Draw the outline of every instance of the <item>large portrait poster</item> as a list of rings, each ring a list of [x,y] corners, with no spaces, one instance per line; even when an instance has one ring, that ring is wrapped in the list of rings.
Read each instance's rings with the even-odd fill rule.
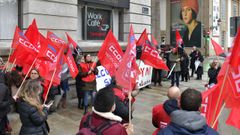
[[[171,45],[174,46],[176,45],[176,39],[175,32],[177,29],[180,33],[183,40],[184,47],[191,47],[195,46],[199,48],[203,47],[202,46],[201,44],[202,36],[202,25],[201,20],[202,20],[201,16],[202,12],[202,0],[171,0]]]

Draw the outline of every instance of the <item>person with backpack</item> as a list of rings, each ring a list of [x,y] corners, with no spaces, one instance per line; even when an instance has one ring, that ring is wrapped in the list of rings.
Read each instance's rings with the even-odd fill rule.
[[[98,91],[98,93],[97,93],[94,101],[94,105],[92,109],[93,112],[91,114],[90,112],[83,116],[83,117],[80,123],[79,131],[76,135],[129,135],[133,133],[133,128],[131,124],[125,124],[123,125],[121,124],[122,118],[112,113],[115,109],[115,102],[114,93],[110,85]]]

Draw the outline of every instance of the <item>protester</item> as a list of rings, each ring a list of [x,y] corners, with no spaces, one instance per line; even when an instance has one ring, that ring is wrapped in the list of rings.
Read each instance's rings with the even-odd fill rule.
[[[83,80],[82,82],[82,76],[81,78],[80,74],[81,76],[80,71],[76,77],[76,81],[75,86],[76,84],[76,90],[78,101],[78,107],[79,109],[83,109],[84,105],[83,101],[84,97],[84,91],[81,89],[84,84]],[[78,70],[80,67],[81,60],[83,59],[83,57],[79,55],[77,56],[75,61],[77,66],[78,66]]]
[[[165,128],[170,121],[170,116],[171,112],[172,112],[179,109],[178,104],[178,99],[180,96],[180,90],[179,88],[174,86],[174,87],[169,88],[168,93],[167,95],[169,99],[164,102],[164,104],[160,104],[153,107],[152,112],[152,122],[153,126],[157,128],[154,132],[153,135],[157,135],[158,132],[163,128]]]
[[[190,58],[190,68],[192,69],[191,76],[192,78],[194,76],[195,70],[195,62],[197,58],[196,57],[197,50],[196,46],[193,46],[192,50],[189,56],[190,56],[191,60]]]
[[[219,72],[221,68],[221,67],[217,60],[212,60],[214,61],[210,64],[210,68],[208,70],[208,74],[209,80],[208,84],[210,87],[217,83],[217,77]]]
[[[32,70],[31,68],[29,79],[33,80],[36,79],[40,79],[41,81],[41,77],[38,70],[34,68]]]
[[[196,79],[198,80],[202,80],[203,68],[203,63],[204,59],[200,51],[201,50],[197,50],[196,57],[196,61],[194,62],[199,61],[200,64],[198,66],[196,70],[197,78]]]
[[[172,52],[169,56],[169,60],[171,64],[169,65],[171,65],[171,69],[173,70],[171,74],[171,87],[174,86],[175,82],[176,84],[176,86],[179,87],[179,79],[180,69],[181,71],[180,66],[180,55],[178,53],[177,48],[173,48],[172,51]],[[175,64],[175,68],[174,66]]]
[[[128,125],[128,124],[123,125],[121,124],[122,120],[122,118],[111,113],[115,110],[115,102],[114,93],[111,87],[109,86],[108,86],[98,91],[96,95],[94,103],[94,107],[92,108],[93,112],[92,113],[88,113],[84,116],[83,117],[80,123],[80,125],[78,135],[80,135],[84,133],[86,134],[90,134],[91,132],[89,131],[91,128],[91,131],[97,133],[95,134],[110,135],[128,135],[133,133],[133,129],[132,125]],[[87,133],[86,129],[89,129]]]
[[[82,62],[80,63],[79,72],[81,79],[83,82],[83,84],[81,88],[84,92],[84,113],[85,115],[88,111],[88,98],[90,94],[92,103],[91,101],[92,105],[93,104],[94,98],[94,93],[96,90],[96,79],[95,75],[99,74],[95,64],[92,62],[92,58],[90,54],[86,54],[88,55],[84,55],[84,62]]]
[[[194,73],[196,70],[197,78],[195,79],[200,80],[202,79],[203,69],[203,63],[204,59],[200,51],[201,50],[196,49],[196,48],[194,45],[192,52],[190,54],[191,60],[190,67],[192,70],[191,76],[192,78]],[[198,65],[198,67],[196,67],[196,62],[200,63]]]
[[[0,72],[0,135],[4,135],[11,130],[7,116],[7,115],[10,111],[10,105],[14,103],[14,100],[12,99],[11,92],[8,88],[6,84],[5,83],[5,77],[3,72],[1,70]]]
[[[181,110],[178,110],[174,111],[170,114],[171,118],[171,121],[167,127],[161,130],[158,134],[159,135],[218,135],[218,133],[213,129],[206,124],[206,119],[201,115],[199,111],[201,107],[202,100],[202,96],[200,92],[194,89],[188,88],[181,94],[180,103]]]
[[[181,56],[181,60],[180,64],[181,68],[181,79],[182,77],[181,81],[184,81],[184,79],[186,83],[189,79],[189,67],[188,69],[189,63],[189,59],[187,53],[186,54],[185,50]]]
[[[52,104],[46,105],[42,105],[41,101],[40,100],[40,95],[42,92],[42,88],[41,84],[38,80],[34,79],[35,80],[28,80],[25,82],[24,83],[22,88],[20,92],[19,93],[19,97],[17,101],[17,112],[19,113],[22,126],[20,131],[20,135],[26,135],[30,134],[41,135],[47,135],[49,131],[49,128],[47,123],[47,119],[48,113],[47,111],[51,105]]]
[[[163,70],[159,69],[154,68],[153,70],[153,74],[154,86],[156,86],[158,82],[159,86],[162,86],[162,82],[161,84],[162,78],[162,71]],[[161,48],[159,46],[157,50],[158,52],[160,57],[163,58],[164,56],[162,55],[165,55],[161,52]]]
[[[67,102],[67,93],[69,90],[68,77],[69,71],[67,63],[65,63],[62,65],[61,80],[60,84],[62,91],[63,89],[62,102],[62,107],[65,108],[66,108]]]

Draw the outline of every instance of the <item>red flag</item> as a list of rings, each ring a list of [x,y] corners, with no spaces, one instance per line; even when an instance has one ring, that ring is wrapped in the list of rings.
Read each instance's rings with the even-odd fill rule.
[[[68,46],[71,46],[69,45],[73,46],[74,49],[76,49],[78,45],[77,44],[68,34],[66,31],[66,33],[68,41]]]
[[[183,41],[181,36],[178,30],[176,30],[176,48],[180,47],[180,48],[184,47],[181,45],[183,45]]]
[[[163,60],[159,55],[158,51],[153,47],[150,44],[149,40],[148,39],[144,42],[146,42],[143,47],[142,54],[140,59],[144,61],[144,63],[158,69],[163,69],[169,71],[168,67],[167,66]]]
[[[212,39],[211,40],[212,44],[214,48],[216,55],[220,55],[221,54],[225,52],[223,51],[221,46]]]
[[[235,67],[239,66],[240,60],[240,52],[239,54],[240,50],[240,28],[238,28],[238,31],[236,36],[234,40],[234,43],[231,54],[230,62],[229,62],[231,66]]]
[[[38,51],[38,53],[41,47],[40,42],[40,34],[38,30],[37,23],[36,25],[36,20],[34,19],[32,23],[28,28],[25,33],[25,35],[28,39],[30,43],[31,42],[35,47]]]
[[[72,55],[72,52],[70,48],[69,47],[67,53],[64,57],[64,58],[67,63],[70,70],[70,73],[74,79],[77,75],[78,73],[79,72],[76,64]]]
[[[143,46],[144,45],[147,38],[148,38],[147,35],[146,29],[145,28],[138,40],[136,44],[138,46]]]
[[[17,29],[18,33],[15,32],[16,36],[15,34],[13,41],[15,45],[12,46],[16,47],[16,48],[11,56],[9,61],[12,62],[16,59],[16,64],[21,65],[22,65],[26,64],[31,65],[38,53],[38,49],[31,43],[29,41],[27,37],[19,30],[18,31]]]
[[[116,71],[119,66],[120,62],[122,61],[123,53],[123,52],[118,42],[114,36],[111,30],[109,30],[109,31],[102,45],[102,46],[99,51],[98,56],[99,59],[102,65],[108,70],[110,75],[113,76],[114,76]]]
[[[42,47],[38,56],[38,60],[35,65],[35,66],[39,71],[42,77],[48,80],[51,80],[52,76],[53,73],[55,68],[57,69],[56,74],[55,74],[53,83],[56,84],[60,84],[60,80],[61,76],[60,71],[61,73],[61,66],[63,63],[63,58],[62,56],[64,47],[63,45],[60,49],[56,44],[52,43],[49,39],[45,39],[44,36],[41,41],[41,44],[45,47]]]
[[[47,38],[49,39],[54,43],[61,46],[62,45],[66,45],[66,42],[60,38],[56,36],[53,32],[49,31],[47,33]],[[59,46],[59,48],[60,48],[60,47]]]
[[[21,32],[21,31],[18,26],[16,26],[14,35],[12,43],[12,46],[11,46],[14,50],[16,48],[18,44],[18,40],[19,32]]]
[[[220,96],[220,93],[214,97],[219,97],[214,99],[216,99],[220,98],[219,103],[215,103],[219,105],[217,106],[220,107],[222,106],[222,102],[224,99],[227,108],[233,109],[232,110],[230,117],[229,115],[228,122],[229,124],[237,127],[238,129],[239,127],[239,125],[235,123],[238,121],[240,121],[240,116],[239,118],[237,114],[236,116],[236,111],[239,111],[237,110],[233,110],[236,108],[240,108],[240,103],[239,105],[240,99],[240,67],[239,62],[237,67],[234,67],[229,64],[230,60],[231,57],[232,59],[232,56],[228,57],[227,57],[219,73],[218,78],[218,86],[219,84],[221,91],[222,89],[222,93]],[[215,116],[219,115],[218,114],[217,112]]]
[[[240,121],[239,116],[240,112],[240,108],[233,108],[231,111],[231,112],[226,122],[226,124],[233,126],[239,129],[240,129]]]
[[[140,59],[144,61],[144,63],[158,69],[163,69],[168,71],[169,70],[165,63],[159,55],[159,54],[155,47],[152,46],[148,38],[146,31],[146,28],[141,35],[137,43],[143,47],[142,52],[141,58]]]
[[[152,39],[152,44],[156,46],[158,45],[158,43],[154,36],[152,35],[154,34],[151,35]]]
[[[208,125],[211,126],[216,119],[216,113],[217,115],[220,111],[221,107],[220,105],[217,110],[216,111],[217,112],[214,112],[215,110],[215,107],[217,103],[217,98],[214,98],[218,96],[219,96],[220,88],[219,90],[219,85],[216,85],[211,88],[207,90],[202,93],[202,98],[201,113],[206,119]],[[216,130],[218,125],[218,121],[216,125],[215,123],[214,129]],[[224,103],[223,102],[223,100],[219,101],[221,102],[220,104]],[[214,114],[215,113],[215,118],[213,115],[214,115]]]
[[[120,64],[119,68],[117,69],[116,76],[116,80],[119,86],[120,85],[122,87],[127,89],[128,90],[133,90],[133,88],[136,87],[132,84],[135,83],[139,72],[138,73],[138,68],[136,62],[136,43],[133,31],[132,25],[131,24],[129,38],[128,42],[128,46],[126,51]]]

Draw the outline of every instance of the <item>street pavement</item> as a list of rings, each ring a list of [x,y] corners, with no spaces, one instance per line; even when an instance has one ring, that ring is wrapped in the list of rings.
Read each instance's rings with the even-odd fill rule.
[[[160,103],[163,103],[167,98],[166,93],[167,95],[167,90],[170,86],[170,81],[163,81],[163,87],[156,86],[156,87],[152,86],[152,89],[145,89],[137,96],[135,104],[135,110],[133,113],[133,119],[132,121],[134,125],[134,135],[151,135],[155,129],[152,124],[152,115],[151,113],[152,107]],[[68,105],[66,109],[61,108],[54,113],[48,116],[48,121],[51,130],[50,135],[73,135],[77,133],[79,126],[80,121],[83,115],[83,110],[77,109],[77,99],[73,98],[68,100]],[[203,80],[195,80],[195,78],[191,78],[190,82],[180,82],[180,87],[181,91],[182,91],[189,87],[194,88],[200,91],[204,91],[205,90],[204,86],[207,82],[207,74],[206,72],[208,68],[209,62],[212,62],[213,57],[205,59],[204,68],[205,72],[203,76]],[[229,113],[229,110],[224,110],[220,118],[219,127],[218,132],[222,135],[239,135],[240,131],[232,127],[225,125],[225,121]],[[9,116],[10,122],[13,128],[13,135],[18,134],[20,129],[21,123],[18,114],[12,112]],[[75,91],[75,87],[71,87],[71,91]]]

